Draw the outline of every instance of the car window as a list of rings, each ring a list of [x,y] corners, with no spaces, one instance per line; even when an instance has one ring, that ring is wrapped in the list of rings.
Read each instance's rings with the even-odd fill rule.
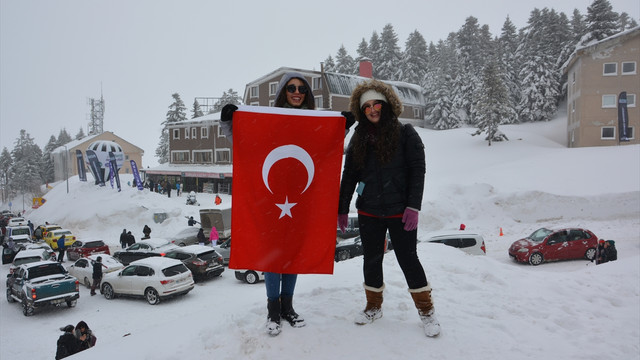
[[[210,250],[212,251],[209,251],[199,254],[198,257],[199,258],[203,260],[209,260],[217,258],[219,256],[215,250]]]
[[[180,260],[185,260],[191,257],[190,254],[183,253],[179,252],[170,252],[165,255],[165,257]]]
[[[137,266],[136,265],[132,265],[125,268],[122,272],[122,276],[133,276],[136,274],[136,270]]]
[[[35,267],[30,268],[28,272],[28,279],[33,279],[39,277],[58,274],[63,274],[67,272],[63,268],[61,269],[62,265],[55,263],[46,264]]]
[[[183,264],[179,264],[163,269],[162,272],[165,276],[170,277],[178,275],[185,272],[189,271],[187,267]]]
[[[587,239],[589,238],[586,233],[580,230],[570,230],[568,238],[569,241],[574,241],[578,240]]]
[[[86,268],[88,265],[88,261],[85,259],[81,259],[76,262],[76,267]]]
[[[567,241],[567,236],[566,231],[562,231],[553,234],[549,236],[548,243],[556,243],[563,242]]]
[[[141,245],[142,244],[137,243],[135,244],[134,244],[128,247],[126,250],[136,250],[140,249]]]
[[[73,247],[81,247],[83,245],[81,241],[76,241],[70,246]]]
[[[102,241],[90,241],[92,242],[87,242],[85,245],[86,248],[95,248],[99,247],[104,246],[104,242]]]
[[[462,248],[471,247],[476,245],[476,239],[474,238],[462,238],[461,241],[460,247]]]
[[[154,270],[146,266],[137,266],[136,271],[136,275],[139,276],[150,276],[154,274]]]
[[[16,266],[24,264],[34,262],[43,260],[42,259],[42,257],[38,256],[30,256],[32,257],[27,257],[16,259],[14,261],[14,265]]]

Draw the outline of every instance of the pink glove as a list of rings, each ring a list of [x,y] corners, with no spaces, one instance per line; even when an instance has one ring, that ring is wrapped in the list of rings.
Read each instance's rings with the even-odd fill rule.
[[[407,207],[404,212],[402,219],[402,221],[405,225],[404,226],[404,230],[407,231],[412,231],[416,229],[418,224],[418,220],[419,212],[413,209]]]
[[[338,226],[343,234],[345,231],[348,225],[348,214],[338,214]]]

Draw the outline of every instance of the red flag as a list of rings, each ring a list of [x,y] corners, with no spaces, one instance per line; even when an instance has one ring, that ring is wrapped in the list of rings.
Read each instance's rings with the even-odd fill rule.
[[[331,274],[333,270],[336,236],[336,228],[340,173],[342,162],[345,120],[338,112],[287,109],[268,107],[241,106],[234,114],[233,125],[233,176],[232,219],[233,239],[229,268],[298,274],[308,273]]]

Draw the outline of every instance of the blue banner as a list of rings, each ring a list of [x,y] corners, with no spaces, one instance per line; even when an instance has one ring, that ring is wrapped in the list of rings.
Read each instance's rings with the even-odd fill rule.
[[[627,99],[627,94],[625,90],[619,94],[618,101],[618,114],[619,136],[619,141],[629,141],[629,124],[628,120]]]
[[[117,186],[119,193],[121,190],[121,185],[119,177],[117,164],[116,159],[116,158],[113,152],[109,152],[109,156],[111,165],[113,169],[113,173],[115,177]]]
[[[79,178],[80,181],[87,181],[86,173],[83,156],[81,150],[77,149],[76,150],[77,166]]]
[[[137,165],[134,160],[130,160],[131,167],[136,185],[139,191],[144,189],[137,166]]]
[[[99,162],[97,156],[93,150],[86,150],[86,153],[89,164],[90,169],[95,179],[95,185],[106,186],[104,181],[101,167]]]
[[[109,172],[109,178],[110,184],[113,190],[114,186],[114,172],[113,165],[111,161],[108,162]]]

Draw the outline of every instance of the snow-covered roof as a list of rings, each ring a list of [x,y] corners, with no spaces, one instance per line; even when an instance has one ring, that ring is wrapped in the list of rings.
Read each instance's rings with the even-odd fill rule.
[[[594,40],[584,45],[577,45],[575,49],[566,62],[562,66],[563,71],[567,71],[570,66],[574,63],[579,56],[586,52],[589,52],[603,46],[608,46],[609,43],[614,43],[623,41],[628,38],[640,35],[640,26],[635,27],[618,33],[598,41]]]
[[[183,173],[189,177],[212,177],[203,175],[207,174],[212,174],[217,175],[221,174],[228,177],[232,177],[232,165],[216,165],[194,164],[175,164],[165,163],[152,168],[140,169],[140,171],[149,174],[181,175]]]

